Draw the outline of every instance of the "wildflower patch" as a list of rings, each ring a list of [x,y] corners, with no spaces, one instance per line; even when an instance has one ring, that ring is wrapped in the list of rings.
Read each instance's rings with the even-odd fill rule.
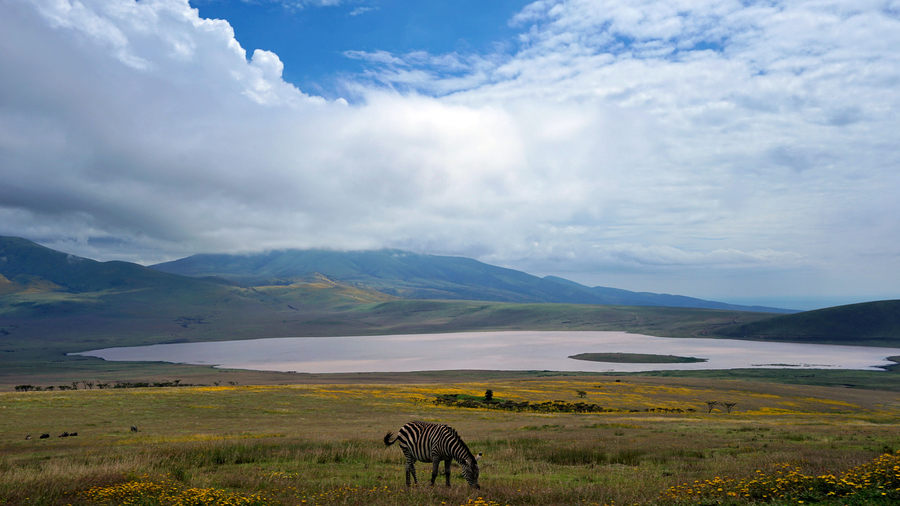
[[[252,494],[246,495],[213,488],[202,488],[188,487],[171,480],[167,480],[159,482],[150,480],[149,476],[145,475],[137,479],[116,485],[93,487],[79,494],[80,498],[94,504],[124,505],[155,504],[170,506],[204,506],[211,505],[248,506],[264,506],[274,502],[259,494]]]
[[[900,500],[900,452],[892,454],[885,454],[868,463],[851,469],[839,476],[829,474],[817,476],[806,475],[790,464],[782,464],[772,473],[757,472],[757,477],[740,480],[716,477],[712,479],[679,485],[664,492],[663,497],[676,502],[707,502],[727,500],[810,502],[853,496],[873,497],[888,500]]]

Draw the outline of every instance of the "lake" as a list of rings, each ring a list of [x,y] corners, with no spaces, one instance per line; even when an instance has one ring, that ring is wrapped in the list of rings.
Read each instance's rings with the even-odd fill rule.
[[[811,368],[875,370],[879,366],[893,364],[885,358],[900,355],[900,349],[889,348],[760,342],[722,339],[664,338],[617,332],[583,331],[508,331],[504,332],[482,332],[337,337],[274,338],[236,341],[189,343],[101,349],[72,354],[97,357],[110,361],[157,361],[254,370],[313,373],[396,372],[473,369],[478,370],[537,370],[605,372],[638,372],[642,371],[753,368]],[[667,364],[611,363],[585,361],[567,358],[580,353],[635,353],[703,358],[706,362]]]

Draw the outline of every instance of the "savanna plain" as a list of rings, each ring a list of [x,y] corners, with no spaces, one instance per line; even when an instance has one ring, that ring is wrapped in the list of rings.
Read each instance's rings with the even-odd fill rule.
[[[0,393],[0,504],[7,505],[522,505],[843,504],[898,504],[900,491],[900,392],[703,378],[541,375],[491,378],[475,373],[455,376],[453,382],[417,381],[412,376],[384,383],[184,386],[37,391]],[[430,486],[431,465],[418,463],[419,486],[405,487],[404,459],[398,446],[385,447],[382,437],[414,419],[451,424],[480,459],[480,491],[469,487],[454,464],[450,486]],[[436,401],[449,394],[472,400],[464,407]],[[604,408],[602,412],[571,412],[564,408],[581,404]],[[478,402],[490,389],[493,404]],[[541,411],[522,407],[531,406],[544,403]],[[497,409],[505,401],[515,409]]]

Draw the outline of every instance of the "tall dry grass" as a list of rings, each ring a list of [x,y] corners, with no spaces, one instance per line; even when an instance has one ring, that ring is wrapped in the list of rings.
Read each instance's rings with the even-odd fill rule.
[[[788,463],[810,476],[843,472],[900,446],[900,415],[891,394],[858,404],[848,401],[844,391],[780,389],[745,391],[736,383],[672,385],[549,379],[436,386],[347,385],[146,389],[140,392],[118,391],[0,393],[0,505],[189,504],[286,504],[413,505],[674,504],[664,493],[681,484],[726,477],[741,481]],[[403,456],[397,446],[385,448],[380,437],[413,418],[453,424],[475,452],[483,452],[480,490],[469,489],[454,467],[450,488],[429,486],[431,465],[418,463],[419,487],[405,489]],[[577,400],[578,389],[624,412],[599,414],[523,413],[441,407],[428,402],[428,395],[455,392],[477,395],[489,385],[497,397],[532,401]],[[746,411],[669,414],[641,411],[655,406],[696,404],[698,408],[713,395],[736,400]],[[23,440],[33,430],[78,429],[79,437]],[[128,429],[133,422],[142,428],[135,434]]]

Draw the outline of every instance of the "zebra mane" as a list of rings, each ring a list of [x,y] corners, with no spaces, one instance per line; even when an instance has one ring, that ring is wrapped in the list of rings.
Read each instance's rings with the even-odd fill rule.
[[[475,457],[470,450],[467,445],[462,439],[454,428],[444,425],[446,429],[455,439],[459,446],[464,451],[464,455],[466,461],[473,460],[471,461],[476,461]]]

